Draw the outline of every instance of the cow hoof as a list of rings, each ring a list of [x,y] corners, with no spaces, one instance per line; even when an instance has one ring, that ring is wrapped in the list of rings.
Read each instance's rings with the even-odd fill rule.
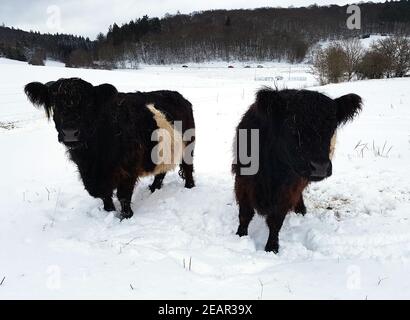
[[[160,190],[161,188],[162,187],[153,186],[155,185],[151,185],[150,184],[149,189],[151,192],[152,193],[153,193],[157,190]]]
[[[133,211],[131,210],[125,212],[121,212],[121,220],[126,219],[130,219],[133,215]]]
[[[190,189],[194,187],[195,187],[195,183],[193,182],[186,182],[185,184],[185,188]]]
[[[298,209],[300,210],[296,209],[295,212],[295,213],[299,214],[303,216],[305,216],[307,212],[306,209],[306,208],[302,209]]]
[[[242,229],[244,228],[239,227],[236,233],[236,235],[238,235],[240,237],[247,236],[248,234],[248,230]]]
[[[267,244],[265,248],[265,251],[268,252],[272,252],[276,254],[279,252],[279,245],[277,244],[272,245],[268,244]]]
[[[295,213],[300,214],[304,217],[307,212],[306,206],[304,205],[298,205],[297,207],[296,205],[295,211],[294,209]]]
[[[104,205],[104,210],[108,212],[116,211],[116,209],[114,205],[115,204],[112,204],[108,205]]]

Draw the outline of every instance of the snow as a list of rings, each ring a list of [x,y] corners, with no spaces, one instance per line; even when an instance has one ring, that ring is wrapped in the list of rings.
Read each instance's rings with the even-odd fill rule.
[[[47,59],[46,61],[45,59],[45,64],[46,66],[57,67],[65,67],[65,63],[59,61]]]
[[[410,78],[355,82],[311,88],[335,97],[352,92],[364,97],[364,109],[360,117],[339,130],[333,176],[325,181],[311,185],[305,193],[308,212],[305,218],[290,212],[280,233],[281,249],[278,255],[263,252],[268,232],[263,219],[258,216],[252,221],[248,237],[240,238],[236,236],[238,210],[233,196],[233,179],[230,173],[231,149],[234,128],[240,117],[254,98],[255,91],[262,85],[273,85],[268,81],[255,81],[256,77],[272,77],[289,70],[289,65],[273,65],[269,68],[257,69],[214,67],[204,66],[184,69],[179,66],[142,67],[138,70],[118,71],[84,70],[49,66],[41,67],[10,63],[2,59],[0,65],[0,154],[0,283],[0,299],[23,298],[61,298],[190,299],[210,298],[219,299],[342,299],[410,298],[410,278],[408,274],[410,259],[410,185],[408,174],[410,167]],[[68,161],[64,149],[58,142],[53,123],[45,121],[44,114],[30,105],[23,93],[23,86],[30,81],[47,81],[76,76],[96,84],[110,82],[122,91],[168,89],[178,90],[193,103],[197,126],[197,145],[195,161],[197,188],[186,190],[176,172],[166,175],[163,189],[152,194],[147,190],[152,178],[144,178],[135,189],[132,206],[135,214],[132,219],[120,222],[113,214],[103,211],[101,201],[90,197],[84,189],[73,164]],[[307,81],[278,81],[279,87],[300,88],[316,85],[306,66],[290,67],[290,75],[303,75]]]
[[[361,39],[360,37],[360,42],[364,49],[370,49],[373,44],[378,42],[379,41],[391,37],[388,35],[372,34],[367,38]],[[325,48],[329,46],[331,44],[335,42],[336,41],[331,40],[327,40],[325,41],[321,41],[317,43],[317,45],[323,48]]]
[[[390,36],[384,35],[370,35],[370,37],[364,39],[360,39],[360,41],[362,45],[365,49],[369,49],[373,44],[381,40],[383,40],[389,37]]]
[[[0,57],[0,65],[8,65],[12,64],[19,65],[23,65],[27,64],[27,62],[15,60],[8,59],[3,57]]]

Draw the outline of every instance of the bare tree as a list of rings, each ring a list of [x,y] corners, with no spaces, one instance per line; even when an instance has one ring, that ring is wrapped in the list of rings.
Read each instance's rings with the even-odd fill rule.
[[[327,71],[327,66],[326,59],[325,50],[319,47],[319,48],[314,49],[313,53],[312,54],[312,66],[311,70],[312,72],[316,77],[321,85],[323,85],[328,83],[326,69]]]
[[[381,54],[389,58],[389,68],[388,77],[402,77],[406,75],[410,70],[410,40],[403,36],[395,36],[379,40],[372,46],[372,50]]]
[[[348,67],[346,54],[343,49],[339,42],[334,42],[326,48],[316,50],[313,55],[313,72],[317,77],[321,84],[332,83],[338,83],[344,80],[347,72]]]
[[[66,65],[69,67],[90,67],[94,64],[93,63],[92,57],[90,53],[84,50],[80,49],[75,49],[70,55],[68,61]]]
[[[366,52],[362,58],[357,68],[357,74],[359,79],[380,79],[385,77],[388,72],[391,63],[390,58],[379,52],[373,50],[369,50],[371,51]]]
[[[346,73],[347,81],[351,81],[355,74],[357,70],[365,51],[359,39],[356,38],[352,38],[341,41],[341,48],[343,49],[345,56],[346,69]]]
[[[45,50],[41,49],[36,49],[32,55],[28,62],[31,65],[42,66],[46,65],[44,63],[44,61],[46,58]]]

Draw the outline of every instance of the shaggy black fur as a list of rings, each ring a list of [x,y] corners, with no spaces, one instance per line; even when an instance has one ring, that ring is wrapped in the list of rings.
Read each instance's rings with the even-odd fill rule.
[[[279,91],[268,88],[264,88],[257,93],[255,102],[244,115],[237,128],[237,137],[239,129],[259,129],[259,171],[254,175],[242,175],[240,170],[248,165],[238,162],[232,167],[235,178],[235,193],[239,208],[239,219],[240,223],[237,233],[240,237],[248,234],[248,226],[254,215],[255,210],[266,217],[270,232],[265,250],[278,252],[279,248],[278,236],[285,216],[291,209],[303,214],[307,211],[303,202],[302,192],[310,181],[319,181],[331,175],[331,164],[329,157],[330,141],[337,127],[352,119],[361,109],[361,98],[354,94],[349,94],[334,100],[320,93],[304,90],[285,90]],[[319,176],[315,174],[315,169],[319,166],[327,169]],[[249,138],[246,150],[251,150]],[[235,145],[236,151],[241,145]]]
[[[114,86],[107,84],[96,86],[77,78],[69,78],[43,84],[37,82],[26,84],[25,92],[31,102],[38,107],[43,107],[48,117],[53,117],[58,134],[59,141],[67,147],[70,159],[76,164],[85,187],[91,196],[103,199],[105,210],[110,211],[116,210],[112,201],[113,191],[117,188],[117,196],[121,203],[123,217],[130,218],[133,214],[130,204],[134,187],[139,177],[153,172],[155,166],[151,158],[151,151],[158,142],[150,140],[152,132],[158,128],[152,113],[145,105],[153,103],[166,117],[172,124],[175,120],[182,121],[183,131],[195,128],[191,103],[185,99],[178,92],[168,91],[141,92],[131,93],[119,93]],[[193,170],[193,165],[183,162],[180,166],[180,174],[185,180],[185,187],[190,188],[194,187]],[[150,188],[153,191],[161,188],[165,174],[158,174]],[[185,142],[187,148],[194,141],[195,136],[189,141]],[[70,134],[75,141],[67,141],[66,134]]]

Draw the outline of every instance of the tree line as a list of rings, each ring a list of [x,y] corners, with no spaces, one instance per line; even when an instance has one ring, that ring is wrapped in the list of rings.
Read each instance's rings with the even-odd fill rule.
[[[92,52],[94,48],[94,42],[89,39],[84,37],[64,34],[40,34],[42,33],[32,31],[28,32],[3,25],[4,26],[0,26],[0,55],[11,59],[23,61],[29,61],[32,59],[41,59],[41,63],[46,57],[59,61],[68,62],[70,55],[76,50],[83,50],[86,52]]]
[[[346,23],[348,17],[347,6],[319,6],[315,5],[301,8],[262,8],[250,10],[212,10],[187,14],[166,15],[162,18],[151,18],[147,16],[133,20],[120,26],[114,23],[106,33],[100,33],[95,41],[70,35],[47,35],[0,27],[0,55],[27,59],[41,60],[45,56],[63,61],[74,67],[97,67],[106,68],[136,66],[140,63],[164,64],[173,63],[200,62],[214,60],[232,61],[271,60],[298,62],[303,61],[314,44],[321,40],[340,40],[353,37],[362,37],[372,33],[410,35],[410,0],[401,0],[382,3],[360,3],[362,18],[360,30],[348,30]]]

